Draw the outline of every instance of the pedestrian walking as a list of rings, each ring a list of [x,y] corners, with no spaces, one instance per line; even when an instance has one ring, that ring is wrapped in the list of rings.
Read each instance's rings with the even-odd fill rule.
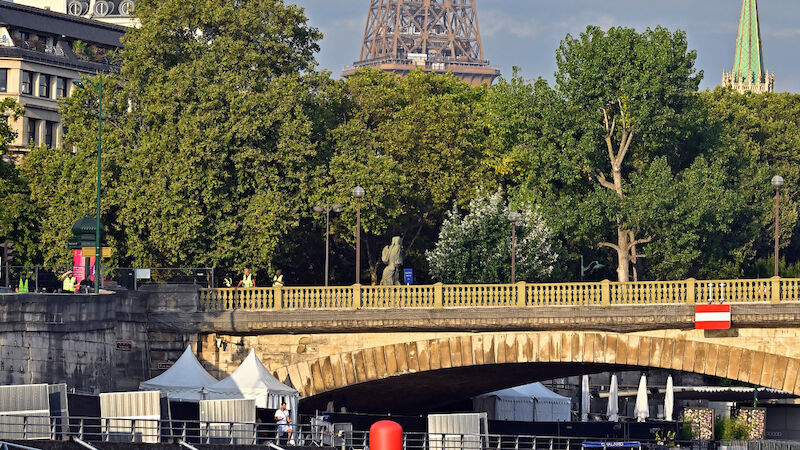
[[[247,288],[256,287],[254,278],[250,272],[248,268],[244,268],[242,280],[237,284],[236,288],[242,287]]]
[[[284,285],[283,277],[281,269],[277,269],[275,274],[272,279],[273,283],[273,287],[283,287]]]

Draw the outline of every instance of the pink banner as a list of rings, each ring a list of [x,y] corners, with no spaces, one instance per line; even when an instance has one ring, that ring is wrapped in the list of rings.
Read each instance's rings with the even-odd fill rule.
[[[73,274],[78,284],[83,280],[86,276],[87,271],[85,266],[85,258],[83,258],[82,251],[81,249],[73,249]],[[94,281],[94,264],[95,258],[91,257],[89,260],[89,269],[88,271],[90,280]]]

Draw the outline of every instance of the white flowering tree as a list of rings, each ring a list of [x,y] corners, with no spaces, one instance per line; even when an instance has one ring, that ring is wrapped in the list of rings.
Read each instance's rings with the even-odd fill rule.
[[[510,279],[511,251],[511,224],[508,218],[510,210],[500,189],[495,194],[471,200],[468,213],[463,218],[455,208],[449,212],[443,223],[435,248],[426,254],[432,276],[439,281],[452,284],[475,283],[508,283]],[[553,273],[558,256],[552,245],[552,232],[534,205],[524,205],[519,211],[521,219],[516,226],[516,281],[536,281],[546,279]]]

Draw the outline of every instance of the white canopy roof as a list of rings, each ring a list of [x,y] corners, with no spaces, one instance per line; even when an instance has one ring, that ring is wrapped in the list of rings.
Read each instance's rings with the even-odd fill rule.
[[[139,389],[143,391],[160,391],[166,393],[171,400],[184,401],[198,401],[202,399],[202,388],[218,382],[201,365],[192,351],[191,346],[188,346],[180,358],[165,372],[149,380],[140,383]]]
[[[292,415],[296,415],[296,408],[299,397],[298,391],[293,388],[283,384],[272,375],[255,354],[253,349],[238,368],[228,377],[204,389],[206,399],[252,398],[256,400],[256,406],[262,408],[276,409],[280,408],[281,401],[285,401]]]

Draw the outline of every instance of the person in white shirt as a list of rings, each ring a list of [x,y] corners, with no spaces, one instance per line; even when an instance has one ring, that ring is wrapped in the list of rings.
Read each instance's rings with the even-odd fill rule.
[[[291,442],[292,436],[292,427],[288,424],[291,424],[291,419],[287,410],[286,402],[285,401],[281,403],[280,409],[276,410],[274,415],[274,419],[278,426],[279,445],[284,445],[288,442]]]

